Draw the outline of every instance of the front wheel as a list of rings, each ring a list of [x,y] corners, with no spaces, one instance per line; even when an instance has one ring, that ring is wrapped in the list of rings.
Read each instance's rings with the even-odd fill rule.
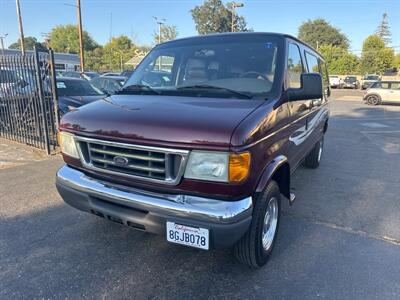
[[[280,192],[278,184],[274,181],[270,181],[270,182],[264,191],[255,198],[252,221],[248,230],[238,243],[235,245],[234,250],[235,257],[241,262],[253,268],[258,268],[266,264],[270,256],[274,246],[278,230],[280,217]]]
[[[377,95],[369,95],[366,99],[366,103],[370,105],[378,105],[381,101],[380,97]]]
[[[322,138],[316,143],[314,147],[308,155],[306,156],[305,161],[305,166],[309,168],[313,168],[314,169],[318,167],[320,163],[323,151],[324,142],[324,138],[322,135]]]

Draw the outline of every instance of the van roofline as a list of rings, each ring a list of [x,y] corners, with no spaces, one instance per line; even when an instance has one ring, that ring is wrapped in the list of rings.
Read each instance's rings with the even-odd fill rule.
[[[176,42],[179,41],[184,41],[194,39],[199,39],[218,36],[222,36],[243,35],[267,35],[286,38],[289,38],[309,48],[323,58],[323,57],[320,52],[315,49],[315,48],[296,37],[289,34],[272,32],[226,32],[222,33],[216,33],[201,35],[186,37],[180,38],[162,43],[158,45],[163,45]]]

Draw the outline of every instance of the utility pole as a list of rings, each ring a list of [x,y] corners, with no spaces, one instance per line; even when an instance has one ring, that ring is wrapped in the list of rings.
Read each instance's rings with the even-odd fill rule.
[[[24,36],[23,29],[22,18],[21,13],[19,0],[16,0],[16,6],[18,19],[19,25],[20,39],[21,47],[21,51],[24,56],[25,54],[25,47]]]
[[[1,47],[2,51],[2,55],[5,55],[4,46],[4,39],[8,36],[7,32],[4,36],[0,36]]]
[[[112,23],[113,19],[112,12],[110,14],[110,36],[109,41],[111,46],[112,34]],[[113,50],[110,46],[110,55],[109,66],[109,70],[112,71],[112,58],[113,54],[112,52]]]
[[[163,19],[153,16],[153,18],[156,22],[158,25],[158,44],[162,43],[161,42],[161,29],[162,25],[166,22],[166,19]]]
[[[81,72],[84,72],[84,53],[83,34],[82,26],[81,9],[81,5],[80,0],[77,0],[77,6],[78,24],[79,41],[80,49],[80,60]]]
[[[232,2],[232,5],[231,10],[232,8],[231,17],[231,32],[235,32],[235,22],[236,12],[236,8],[239,8],[244,6],[244,4],[242,3]]]

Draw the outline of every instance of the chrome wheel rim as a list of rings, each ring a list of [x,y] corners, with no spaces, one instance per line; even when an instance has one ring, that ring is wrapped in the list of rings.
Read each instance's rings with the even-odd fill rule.
[[[262,244],[265,251],[267,251],[271,248],[276,232],[278,221],[278,202],[277,198],[273,197],[269,200],[268,204],[264,218],[263,224],[262,239]]]
[[[368,99],[369,104],[376,104],[378,101],[377,97],[375,96],[370,96]]]

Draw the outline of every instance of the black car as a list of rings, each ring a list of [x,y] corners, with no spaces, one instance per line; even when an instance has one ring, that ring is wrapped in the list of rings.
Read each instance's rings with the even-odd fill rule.
[[[56,75],[58,77],[66,77],[75,78],[79,78],[87,80],[91,80],[92,79],[100,76],[101,75],[95,72],[86,72],[68,71],[58,71]]]
[[[60,114],[61,116],[72,110],[79,107],[83,105],[105,97],[106,95],[87,81],[83,79],[75,78],[61,77],[63,78],[57,78],[57,92],[59,99],[59,105],[58,103]]]
[[[129,77],[133,74],[133,70],[125,70],[123,71],[122,71],[120,75],[125,77]]]
[[[356,76],[346,76],[343,82],[342,87],[343,88],[347,88],[358,89],[360,86],[360,84]]]
[[[121,76],[102,76],[92,79],[90,82],[91,84],[100,90],[108,94],[112,95],[114,94],[122,88],[127,79],[127,77]]]

